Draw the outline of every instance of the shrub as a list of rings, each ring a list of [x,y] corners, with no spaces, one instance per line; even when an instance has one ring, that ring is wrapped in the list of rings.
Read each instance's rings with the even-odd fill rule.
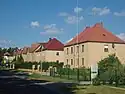
[[[92,80],[92,84],[96,86],[99,85],[100,85],[100,81],[99,77],[97,77]]]

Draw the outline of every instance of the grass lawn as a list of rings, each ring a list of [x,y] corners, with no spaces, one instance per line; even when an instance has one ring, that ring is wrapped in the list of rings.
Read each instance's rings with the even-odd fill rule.
[[[77,86],[77,90],[74,90],[75,94],[125,94],[125,89],[124,88],[120,88],[108,86]]]
[[[58,77],[44,76],[40,74],[36,73],[34,73],[30,75],[29,78],[29,79],[33,79],[44,80],[55,82],[74,82],[74,80],[63,79]]]

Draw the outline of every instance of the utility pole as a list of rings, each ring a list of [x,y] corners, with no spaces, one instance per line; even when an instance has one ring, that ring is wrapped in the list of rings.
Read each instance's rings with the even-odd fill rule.
[[[77,61],[78,65],[77,72],[77,80],[79,83],[79,44],[78,41],[79,43],[78,39],[79,41],[78,37],[79,27],[79,14],[78,13],[80,12],[77,12],[77,50],[78,54],[77,52],[78,56]],[[78,7],[78,0],[77,1],[77,9]]]

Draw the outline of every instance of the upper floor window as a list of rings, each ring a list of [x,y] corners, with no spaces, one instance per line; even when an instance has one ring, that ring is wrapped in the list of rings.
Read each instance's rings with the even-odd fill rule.
[[[77,54],[79,51],[79,46],[77,46]]]
[[[59,52],[57,52],[56,55],[59,56]]]
[[[108,45],[104,45],[104,52],[109,52]]]
[[[69,50],[68,47],[66,52],[68,55],[69,51]]]
[[[82,52],[84,52],[84,45],[82,45]]]
[[[71,47],[71,55],[73,52],[73,47]]]
[[[73,59],[71,59],[71,65],[73,65]]]

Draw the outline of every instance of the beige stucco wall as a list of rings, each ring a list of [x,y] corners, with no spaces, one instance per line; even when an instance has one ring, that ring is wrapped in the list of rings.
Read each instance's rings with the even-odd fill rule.
[[[24,54],[22,55],[24,59],[24,61],[27,61],[36,62],[34,61],[39,62],[41,61],[41,62],[45,61],[52,62],[56,62],[58,60],[60,62],[64,62],[64,51],[57,51],[48,50],[40,52],[30,53]],[[59,52],[59,54],[57,57],[56,53]]]
[[[87,55],[88,47],[87,43],[84,43],[84,48],[84,52],[82,52],[82,46],[83,44],[79,44],[79,50],[79,54],[77,51],[77,47],[78,45],[69,46],[69,47],[65,47],[64,50],[64,59],[65,57],[64,62],[66,66],[67,64],[70,65],[71,68],[77,68],[78,66],[78,61],[79,63],[79,67],[83,67],[84,65],[82,63],[82,58],[84,58],[84,62],[86,64],[85,62],[87,62],[87,58],[88,56]],[[71,47],[73,47],[73,53],[71,53]],[[71,65],[71,59],[73,59],[73,65]],[[69,49],[68,55],[67,52],[67,48]],[[67,61],[68,58],[68,63]],[[80,58],[78,58],[78,57],[79,57]],[[78,60],[79,59],[79,62]]]
[[[45,58],[43,50],[42,52],[37,52],[33,53],[33,60],[37,62],[43,61],[41,62],[45,61]]]
[[[11,63],[15,57],[16,56],[9,56],[8,59]]]
[[[77,67],[78,67],[78,61],[77,63],[78,56],[79,54],[79,67],[80,67],[84,66],[82,64],[82,58],[84,58],[84,65],[85,67],[89,67],[93,64],[96,63],[102,59],[106,57],[110,54],[116,53],[116,54],[120,60],[122,64],[123,62],[125,65],[125,44],[115,44],[115,48],[112,48],[112,43],[102,43],[86,42],[88,43],[83,43],[79,44],[79,53],[80,54],[76,53],[76,47],[77,45],[66,47],[64,48],[65,64],[66,66],[67,62],[67,58],[68,60],[68,64],[70,64],[72,68]],[[104,46],[107,45],[108,45],[109,52],[104,52]],[[73,54],[71,54],[71,47],[75,48],[74,49]],[[82,45],[84,45],[84,52],[80,51],[82,50]],[[67,48],[69,48],[69,54],[65,53],[67,52]],[[71,59],[73,59],[73,65],[71,65]]]
[[[112,48],[112,43],[93,43],[89,42],[88,45],[88,50],[89,48],[88,53],[88,66],[90,66],[92,64],[97,62],[106,57],[110,54],[116,53],[117,58],[118,57],[122,64],[124,64],[125,62],[125,44],[115,44],[115,48]],[[109,51],[110,52],[104,52],[104,45],[108,45]]]
[[[27,60],[28,62],[32,62],[32,53],[27,53]]]
[[[26,60],[27,62],[27,54],[22,54],[22,56],[25,62]]]
[[[60,62],[64,62],[64,51],[56,51],[50,50],[46,50],[45,52],[44,50],[45,60],[45,61],[52,62],[52,61],[55,62],[58,60]],[[59,55],[56,55],[57,52],[59,52]]]

